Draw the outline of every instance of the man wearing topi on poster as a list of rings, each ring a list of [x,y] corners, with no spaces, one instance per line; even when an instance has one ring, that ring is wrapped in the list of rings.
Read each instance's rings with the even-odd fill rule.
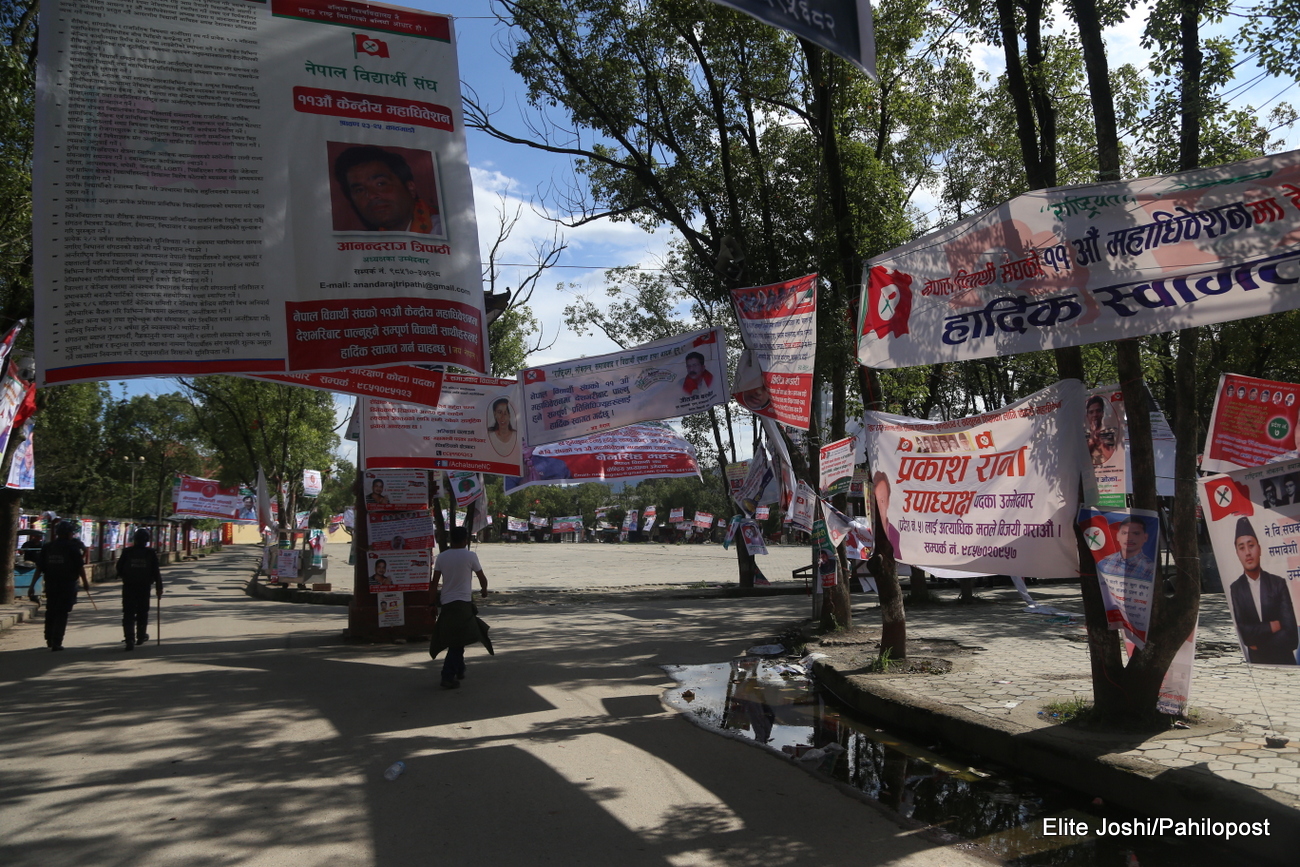
[[[1262,569],[1261,560],[1262,550],[1250,520],[1242,516],[1237,523],[1234,543],[1235,551],[1244,571],[1230,586],[1232,614],[1249,662],[1253,664],[1295,665],[1297,645],[1300,641],[1295,613],[1285,580]]]

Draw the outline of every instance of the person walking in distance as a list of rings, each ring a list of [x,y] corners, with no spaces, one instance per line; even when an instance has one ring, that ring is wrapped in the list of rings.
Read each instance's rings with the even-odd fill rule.
[[[139,528],[133,536],[133,546],[124,550],[116,562],[116,571],[122,582],[123,626],[127,651],[132,651],[136,643],[143,644],[150,638],[147,632],[150,605],[149,595],[151,587],[156,588],[156,594],[160,599],[164,591],[157,552],[149,546],[151,535],[149,529]]]
[[[430,587],[431,605],[440,606],[430,646],[430,655],[434,660],[443,649],[447,652],[441,672],[441,686],[446,689],[458,688],[466,670],[464,659],[466,646],[481,642],[490,654],[495,654],[488,636],[488,626],[477,617],[477,609],[472,600],[472,574],[477,576],[483,597],[488,594],[488,582],[476,553],[468,549],[469,532],[465,527],[456,527],[451,531],[450,548],[437,555]]]
[[[85,547],[74,535],[74,525],[68,521],[60,521],[55,530],[55,539],[42,547],[33,577],[33,587],[38,577],[44,576],[47,599],[45,622],[45,638],[47,646],[53,651],[61,651],[70,612],[76,601],[78,579],[90,595],[89,582],[84,569]]]

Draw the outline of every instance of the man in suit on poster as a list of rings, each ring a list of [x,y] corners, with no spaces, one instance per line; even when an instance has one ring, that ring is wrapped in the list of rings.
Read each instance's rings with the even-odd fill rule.
[[[1249,520],[1241,516],[1236,526],[1235,549],[1244,571],[1230,586],[1233,617],[1242,643],[1246,648],[1248,662],[1254,664],[1297,665],[1296,652],[1300,639],[1295,612],[1285,579],[1261,569],[1261,550],[1257,536]]]

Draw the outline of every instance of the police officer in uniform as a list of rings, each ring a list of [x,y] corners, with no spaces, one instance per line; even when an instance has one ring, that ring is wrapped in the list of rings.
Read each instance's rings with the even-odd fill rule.
[[[64,637],[70,612],[76,601],[78,579],[90,594],[89,582],[84,569],[85,545],[74,537],[74,525],[68,521],[61,521],[56,527],[54,540],[42,546],[33,580],[44,575],[47,604],[45,619],[45,637],[47,646],[53,651],[62,651]]]
[[[116,571],[122,582],[123,627],[125,636],[125,651],[132,651],[136,643],[143,644],[150,638],[147,632],[150,605],[149,593],[152,586],[156,588],[157,597],[161,598],[163,590],[159,561],[156,551],[149,547],[151,536],[149,529],[139,528],[133,536],[134,545],[123,551],[116,562]]]

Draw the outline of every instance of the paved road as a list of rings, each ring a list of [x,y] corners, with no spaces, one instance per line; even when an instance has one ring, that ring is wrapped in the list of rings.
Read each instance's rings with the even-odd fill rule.
[[[658,697],[670,682],[658,665],[722,661],[806,611],[807,597],[485,608],[499,652],[493,659],[472,648],[464,689],[442,692],[422,646],[345,646],[343,609],[252,601],[241,593],[254,561],[249,549],[231,548],[196,565],[168,570],[162,645],[122,652],[117,604],[109,588],[100,588],[98,613],[83,603],[74,611],[64,654],[43,648],[39,620],[0,633],[0,862],[13,867],[99,867],[103,865],[291,865],[295,867],[422,864],[765,865],[976,865],[972,856],[904,831],[881,814],[776,756],[705,732],[663,709]],[[508,562],[495,546],[484,565],[503,582]],[[401,779],[387,783],[381,772],[397,758],[409,765]],[[667,583],[644,557],[637,583]]]

